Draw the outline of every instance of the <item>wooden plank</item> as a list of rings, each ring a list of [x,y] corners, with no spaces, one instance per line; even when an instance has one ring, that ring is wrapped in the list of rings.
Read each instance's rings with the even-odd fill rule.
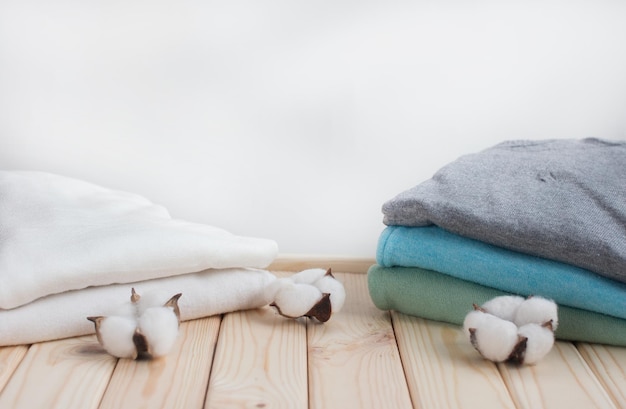
[[[181,323],[179,337],[171,352],[167,356],[150,360],[140,360],[120,359],[102,401],[101,408],[158,408],[162,407],[201,408],[204,401],[215,346],[219,330],[221,316],[215,316]]]
[[[626,348],[621,347],[593,344],[579,343],[577,347],[583,357],[589,365],[600,382],[609,393],[618,407],[622,408],[626,408]]]
[[[571,409],[612,408],[616,407],[596,377],[576,349],[572,343],[557,342],[549,354],[534,366],[524,365],[520,366],[506,363],[498,364],[500,371],[517,407],[537,409],[542,408],[566,408]]]
[[[334,274],[338,279],[344,283],[347,295],[345,307],[325,324],[309,321],[307,326],[309,349],[309,402],[311,408],[411,408],[411,401],[394,335],[389,313],[378,310],[372,303],[367,290],[367,277],[362,274]]]
[[[97,408],[115,366],[116,359],[105,353],[98,344],[95,335],[41,343],[32,345],[0,396],[0,407],[5,408]]]
[[[15,370],[26,354],[28,350],[28,346],[13,346],[9,347],[0,347],[0,392],[2,391]]]
[[[307,407],[306,340],[306,328],[302,321],[287,319],[278,315],[273,308],[267,307],[258,309],[228,314],[223,320],[210,379],[205,408],[265,407],[297,409]]]
[[[415,407],[426,408],[516,408],[495,364],[482,358],[465,338],[461,329],[452,325],[430,321],[394,312],[392,314],[394,328],[410,391]]]
[[[291,254],[279,254],[273,263],[269,267],[270,270],[295,272],[311,268],[330,268],[334,271],[338,272],[355,273],[367,273],[369,267],[376,263],[374,258],[362,258],[346,256],[313,255]]]

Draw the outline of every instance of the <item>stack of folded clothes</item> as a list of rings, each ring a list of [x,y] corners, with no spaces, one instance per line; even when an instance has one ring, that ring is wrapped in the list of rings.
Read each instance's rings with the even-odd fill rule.
[[[191,319],[266,305],[265,287],[276,278],[263,268],[271,263],[278,251],[277,243],[268,239],[238,236],[219,228],[171,218],[167,210],[138,195],[109,189],[79,180],[42,172],[16,171],[0,171],[0,346],[31,343],[92,333],[95,326],[85,317],[103,315],[128,299],[134,287],[140,294],[149,291],[164,291],[170,294],[183,293],[179,303],[182,320]]]
[[[480,304],[498,295],[515,294],[524,296],[537,295],[552,299],[559,304],[559,325],[555,336],[560,339],[626,346],[626,143],[589,138],[578,140],[509,141],[475,154],[464,156],[439,170],[432,178],[398,195],[383,205],[384,222],[387,226],[379,240],[376,264],[369,269],[368,278],[370,294],[376,307],[460,325],[474,303]]]

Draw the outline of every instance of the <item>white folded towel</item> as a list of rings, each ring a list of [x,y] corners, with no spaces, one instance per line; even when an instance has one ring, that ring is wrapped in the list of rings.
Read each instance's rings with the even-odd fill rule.
[[[94,333],[94,325],[85,317],[107,315],[114,310],[116,306],[129,301],[133,286],[139,294],[155,290],[163,290],[172,295],[182,293],[179,303],[182,321],[234,311],[261,307],[271,301],[266,298],[264,288],[276,278],[267,271],[255,269],[225,269],[223,270],[212,270],[145,281],[141,282],[94,287],[51,295],[14,309],[0,311],[0,346],[26,344]]]
[[[78,180],[42,172],[12,171],[0,171],[0,309],[15,308],[49,295],[96,286],[143,281],[212,269],[241,268],[247,267],[262,268],[270,264],[279,252],[276,243],[271,240],[237,236],[219,228],[172,219],[166,209],[138,195],[108,189]]]

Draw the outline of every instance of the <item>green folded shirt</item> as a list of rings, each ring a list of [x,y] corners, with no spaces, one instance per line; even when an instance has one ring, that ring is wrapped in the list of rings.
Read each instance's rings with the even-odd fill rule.
[[[370,296],[377,308],[384,310],[395,310],[399,312],[424,318],[461,325],[467,313],[472,310],[472,303],[481,304],[497,296],[511,294],[506,292],[449,276],[441,273],[416,267],[383,267],[375,265],[368,270],[368,284]],[[621,346],[626,346],[626,320],[586,310],[559,305],[559,325],[555,334],[558,339],[565,340],[607,344]]]

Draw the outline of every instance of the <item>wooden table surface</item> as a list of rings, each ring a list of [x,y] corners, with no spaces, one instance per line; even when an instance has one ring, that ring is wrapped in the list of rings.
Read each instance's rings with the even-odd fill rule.
[[[22,346],[0,348],[0,408],[203,408],[472,408],[626,408],[626,348],[558,342],[547,357],[534,366],[496,364],[483,360],[466,340],[459,327],[376,309],[368,296],[366,274],[338,273],[337,277],[346,285],[347,299],[344,309],[324,325],[306,319],[290,320],[282,317],[269,307],[184,322],[175,349],[167,356],[157,360],[138,360],[115,359],[104,352],[93,335]]]

